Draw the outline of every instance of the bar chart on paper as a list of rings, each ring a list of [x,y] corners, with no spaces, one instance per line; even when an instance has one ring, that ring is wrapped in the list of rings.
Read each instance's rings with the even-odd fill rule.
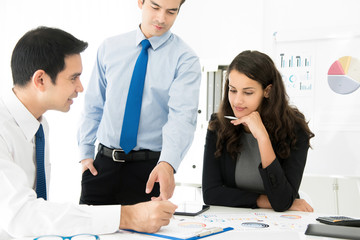
[[[281,52],[277,57],[276,63],[279,70],[281,74],[287,91],[291,96],[306,97],[312,96],[313,92],[314,80],[313,75],[314,71],[312,61],[313,63],[314,57],[309,53],[290,52]]]
[[[349,94],[357,90],[360,86],[360,60],[356,58],[349,56],[344,56],[335,61],[330,67],[328,71],[328,84],[332,91],[339,94]]]

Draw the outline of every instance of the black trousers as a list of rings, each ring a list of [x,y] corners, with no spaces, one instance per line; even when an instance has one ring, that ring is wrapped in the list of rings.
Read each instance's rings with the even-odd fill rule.
[[[88,169],[83,174],[81,183],[82,187],[81,191],[80,204],[95,205],[111,205],[115,204],[128,205],[151,200],[151,197],[160,195],[159,183],[155,183],[153,190],[149,195],[145,193],[146,184],[150,173],[157,164],[158,159],[139,161],[116,162],[111,158],[98,153],[93,164],[99,173],[94,177]]]

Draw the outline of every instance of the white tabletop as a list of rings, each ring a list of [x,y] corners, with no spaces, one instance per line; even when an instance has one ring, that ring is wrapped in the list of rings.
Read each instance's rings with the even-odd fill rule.
[[[308,224],[313,223],[317,223],[316,218],[319,216],[327,216],[327,214],[309,213],[294,211],[278,212],[268,209],[231,208],[227,207],[211,206],[209,210],[195,217],[180,216],[176,215],[169,225],[162,228],[157,234],[171,235],[172,231],[176,232],[171,236],[178,236],[180,227],[184,227],[182,232],[186,231],[200,223],[207,225],[206,227],[216,226],[223,227],[233,227],[234,230],[202,238],[208,240],[239,240],[237,239],[256,240],[265,238],[268,240],[317,240],[336,239],[334,238],[321,237],[305,235],[305,231]],[[133,233],[124,231],[104,235],[99,235],[101,240],[112,240],[153,239],[166,239],[137,233]],[[252,226],[251,223],[258,223],[258,225],[267,225],[267,227],[261,228]],[[23,238],[20,240],[30,240],[33,238]],[[180,222],[182,226],[178,226]]]
[[[175,216],[176,220],[182,219],[186,222],[219,222],[219,226],[227,226],[234,227],[234,230],[229,231],[219,234],[203,238],[209,240],[236,240],[240,239],[255,240],[266,238],[266,240],[290,240],[288,239],[295,240],[319,240],[334,239],[330,238],[304,235],[308,223],[317,223],[316,217],[327,215],[315,213],[307,213],[295,211],[278,212],[268,209],[233,208],[227,207],[211,206],[209,210],[198,216],[194,217],[189,217]],[[101,239],[165,239],[163,238],[157,238],[135,233],[120,232],[108,235],[100,235]],[[257,222],[266,224],[270,227],[264,228],[255,228],[242,226],[242,223],[248,223],[251,222]],[[163,227],[158,234],[162,234],[167,227]]]

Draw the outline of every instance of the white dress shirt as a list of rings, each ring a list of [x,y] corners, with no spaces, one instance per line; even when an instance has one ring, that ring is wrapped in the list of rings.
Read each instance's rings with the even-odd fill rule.
[[[46,201],[41,198],[38,199],[35,192],[36,168],[34,136],[38,129],[40,123],[43,124],[45,136],[45,160],[46,182],[48,189],[50,176],[49,145],[47,141],[49,128],[47,122],[43,116],[39,122],[27,109],[19,100],[13,92],[9,90],[0,100],[0,239],[8,239],[12,237],[35,236],[50,234],[70,235],[80,233],[93,233],[98,234],[115,232],[118,228],[120,223],[120,206],[93,206],[79,205],[67,203],[55,203],[50,201]]]

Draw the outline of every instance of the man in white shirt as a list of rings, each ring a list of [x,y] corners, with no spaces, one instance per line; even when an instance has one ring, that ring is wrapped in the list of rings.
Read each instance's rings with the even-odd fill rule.
[[[55,203],[37,197],[36,190],[36,156],[34,135],[42,124],[45,134],[45,165],[46,186],[49,186],[50,168],[47,137],[48,133],[48,124],[42,115],[48,110],[56,110],[67,112],[79,92],[83,92],[83,87],[80,81],[82,66],[80,53],[87,48],[87,43],[79,40],[70,34],[59,29],[43,27],[39,27],[26,33],[18,42],[13,51],[11,63],[14,87],[0,99],[0,239],[7,239],[11,237],[34,236],[51,234],[70,235],[81,233],[90,233],[99,234],[115,232],[120,228],[149,232],[157,232],[161,226],[167,225],[177,206],[168,201],[154,201],[125,206],[116,205],[102,206],[89,206],[66,203]]]

